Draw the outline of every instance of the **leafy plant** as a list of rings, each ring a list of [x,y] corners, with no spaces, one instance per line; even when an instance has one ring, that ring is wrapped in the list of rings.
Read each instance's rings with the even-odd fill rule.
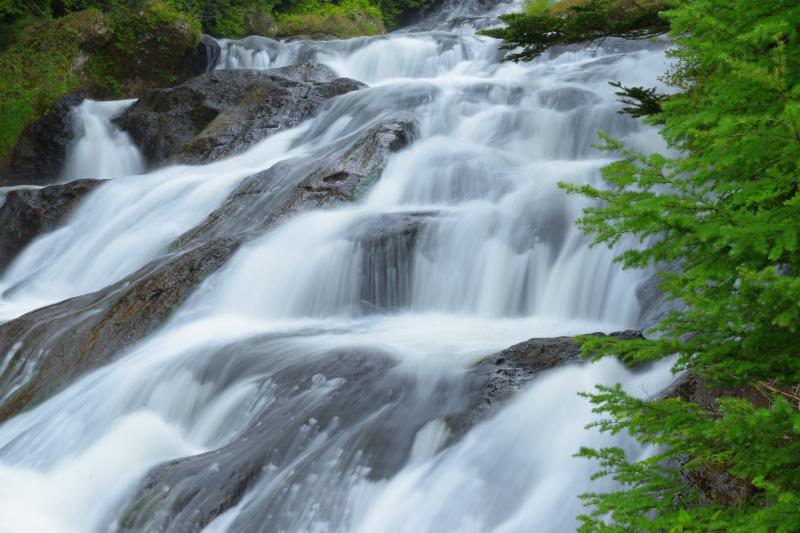
[[[639,118],[659,114],[662,110],[662,103],[668,96],[658,93],[656,88],[632,87],[623,86],[621,82],[609,82],[609,84],[620,90],[614,93],[622,103],[628,106],[623,108],[620,113],[628,114],[634,117]]]
[[[505,58],[512,61],[527,61],[536,57],[552,46],[585,42],[607,37],[648,38],[667,32],[669,26],[659,15],[665,6],[664,2],[656,0],[588,0],[581,2],[561,2],[552,4],[546,0],[535,0],[528,3],[524,12],[507,14],[498,17],[508,26],[481,31],[480,34],[504,40],[501,49],[509,51]]]

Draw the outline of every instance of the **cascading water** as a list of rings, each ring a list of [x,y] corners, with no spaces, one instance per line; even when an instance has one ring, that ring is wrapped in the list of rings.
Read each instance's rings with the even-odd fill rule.
[[[103,179],[139,174],[145,170],[145,163],[143,157],[128,135],[110,121],[136,100],[126,100],[102,102],[90,100],[86,100],[73,109],[72,114],[73,127],[76,132],[76,138],[68,152],[62,177],[63,181],[86,178]]]
[[[604,486],[587,482],[592,466],[570,457],[581,446],[615,442],[635,454],[648,454],[625,440],[584,431],[591,409],[576,393],[599,383],[621,382],[632,393],[655,394],[672,379],[665,364],[637,374],[610,359],[594,365],[571,365],[539,377],[497,415],[458,436],[448,423],[470,406],[469,368],[485,356],[528,338],[616,330],[637,325],[636,274],[618,270],[610,250],[592,248],[572,223],[585,204],[560,192],[556,182],[597,182],[603,161],[590,147],[599,129],[643,149],[654,149],[657,136],[618,113],[608,79],[649,86],[664,67],[663,45],[609,41],[601,48],[560,50],[528,64],[498,64],[497,42],[467,33],[410,32],[348,41],[283,43],[259,38],[223,43],[221,66],[266,68],[315,59],[372,87],[340,96],[300,127],[272,136],[242,155],[205,166],[178,166],[109,182],[86,199],[66,226],[34,242],[3,275],[9,317],[33,306],[104,287],[162,253],[171,240],[202,221],[243,178],[280,161],[318,158],[333,141],[401,112],[414,117],[418,130],[412,146],[391,156],[379,179],[363,198],[347,206],[299,214],[242,248],[185,303],[162,329],[108,365],[81,378],[54,397],[0,425],[0,530],[66,532],[120,530],[164,531],[463,532],[569,531],[581,509],[576,494]],[[11,352],[0,363],[4,371],[15,358]]]

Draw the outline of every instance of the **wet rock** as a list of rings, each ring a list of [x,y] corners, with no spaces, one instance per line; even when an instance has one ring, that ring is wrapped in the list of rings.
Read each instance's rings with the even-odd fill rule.
[[[361,308],[357,311],[363,313],[393,311],[407,306],[411,303],[412,289],[412,279],[415,251],[419,233],[436,212],[420,212],[418,213],[398,213],[382,214],[358,222],[349,238],[356,245],[356,249],[361,258],[361,276],[359,300]]]
[[[673,311],[677,311],[684,308],[683,304],[679,301],[666,299],[662,291],[660,290],[659,285],[663,280],[662,276],[655,272],[645,278],[636,288],[636,295],[639,302],[640,310],[639,318],[637,327],[641,329],[649,339],[652,336],[657,336],[657,332],[652,332],[648,334],[648,331],[657,326],[663,318]],[[679,271],[678,265],[667,265],[660,269],[661,272],[674,273]]]
[[[280,194],[271,194],[270,184],[256,179],[251,182],[251,193],[231,199],[195,232],[196,239],[185,239],[174,254],[154,261],[121,281],[92,294],[77,297],[35,311],[0,326],[0,354],[14,353],[0,379],[0,421],[15,414],[27,406],[45,399],[88,371],[108,363],[120,355],[122,350],[158,328],[203,280],[223,264],[244,240],[258,235],[260,231],[291,213],[353,198],[365,180],[381,169],[389,150],[408,140],[410,124],[392,123],[375,126],[358,142],[336,152],[337,160],[326,160],[322,167],[302,167],[294,183]],[[276,169],[297,170],[296,162]],[[239,216],[244,212],[256,220]],[[252,192],[263,186],[261,193]]]
[[[0,376],[0,422],[55,393],[85,373],[119,357],[123,350],[157,329],[188,296],[199,283],[218,268],[230,257],[240,244],[235,238],[210,242],[182,254],[159,259],[120,281],[97,292],[73,298],[34,311],[0,326],[0,354],[4,354],[6,363]]]
[[[340,140],[324,157],[296,159],[283,161],[242,181],[222,206],[210,214],[205,221],[176,240],[175,246],[181,247],[221,236],[245,233],[260,233],[300,211],[323,207],[357,199],[377,180],[390,153],[407,145],[413,137],[416,124],[403,114],[396,118],[383,121],[359,133]]]
[[[316,500],[338,509],[346,508],[348,493],[339,487],[364,476],[374,480],[390,478],[406,463],[416,432],[432,417],[442,416],[462,405],[454,399],[460,396],[455,382],[439,384],[439,400],[432,411],[416,408],[417,382],[412,375],[397,372],[395,359],[378,351],[361,350],[293,351],[282,351],[285,339],[246,340],[244,346],[226,346],[221,354],[209,354],[207,361],[236,360],[222,369],[205,365],[202,374],[207,387],[261,378],[261,406],[244,429],[229,442],[212,451],[155,466],[139,486],[119,521],[121,531],[200,531],[215,518],[240,502],[244,505],[229,530],[236,531],[292,531],[291,525],[278,522],[290,507],[298,505],[297,493],[306,501],[312,493],[323,493]],[[242,502],[243,494],[250,492],[247,504]]]
[[[221,53],[221,48],[216,39],[208,35],[203,34],[192,58],[192,70],[195,75],[200,75],[212,71],[218,63]]]
[[[38,236],[55,229],[65,220],[80,200],[102,183],[102,180],[77,180],[65,184],[55,185],[37,189],[22,189],[9,191],[0,205],[0,273],[28,243]]]
[[[555,338],[536,338],[525,341],[484,359],[473,369],[473,402],[468,410],[448,420],[454,437],[462,435],[473,426],[493,415],[515,394],[543,371],[566,364],[573,364],[579,362],[580,348],[571,337],[557,337]],[[632,330],[610,333],[610,336],[625,339],[641,338],[641,332]]]
[[[84,92],[72,92],[57,100],[50,111],[43,117],[25,127],[12,152],[7,166],[0,174],[0,186],[27,184],[43,185],[52,183],[59,179],[66,157],[67,149],[75,133],[70,115],[71,109],[82,102],[85,97]]]
[[[543,106],[559,111],[569,111],[584,106],[596,104],[601,99],[594,92],[577,87],[566,86],[558,88],[542,90],[537,95]]]
[[[167,162],[196,164],[214,161],[240,152],[273,133],[295,126],[308,117],[327,99],[365,87],[359,82],[343,78],[337,79],[330,69],[321,65],[299,65],[276,70],[215,70],[194,78],[174,88],[153,90],[146,93],[132,106],[113,121],[129,134],[152,166]]]

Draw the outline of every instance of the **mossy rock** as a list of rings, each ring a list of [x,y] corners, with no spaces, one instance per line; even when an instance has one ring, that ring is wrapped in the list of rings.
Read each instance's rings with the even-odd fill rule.
[[[88,83],[91,92],[100,96],[132,96],[144,90],[154,87],[175,84],[193,76],[192,58],[201,39],[200,26],[198,21],[176,10],[160,0],[147,0],[134,9],[119,9],[112,11],[110,15],[113,27],[113,42],[89,59],[87,71]]]
[[[97,9],[85,9],[57,19],[27,19],[18,21],[7,40],[8,44],[0,54],[0,135],[0,163],[7,163],[13,148],[25,126],[41,118],[52,110],[54,102],[71,91],[82,90],[90,97],[100,99],[135,96],[150,88],[175,85],[197,74],[196,51],[201,38],[199,21],[176,10],[161,0],[146,0],[115,5],[107,14]]]

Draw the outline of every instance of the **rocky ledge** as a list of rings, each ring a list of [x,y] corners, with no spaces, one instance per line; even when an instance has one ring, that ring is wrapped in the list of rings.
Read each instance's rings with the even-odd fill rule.
[[[206,163],[239,153],[273,133],[295,126],[311,115],[323,102],[335,96],[365,87],[362,83],[346,78],[340,78],[329,68],[321,64],[307,63],[271,70],[215,70],[196,77],[176,87],[148,91],[131,107],[114,119],[115,123],[129,134],[153,167],[166,163]]]
[[[466,410],[447,420],[454,438],[461,436],[472,427],[496,413],[512,396],[544,371],[562,365],[579,363],[580,347],[574,341],[574,337],[557,337],[555,338],[533,338],[513,346],[483,359],[473,370],[472,403]],[[627,330],[608,334],[611,336],[626,339],[642,338],[641,331]],[[603,335],[603,333],[594,333],[594,335]]]
[[[379,123],[344,142],[326,158],[301,164],[278,165],[244,180],[228,201],[192,232],[175,243],[172,254],[155,260],[138,271],[102,290],[39,309],[0,326],[0,353],[10,354],[0,376],[0,421],[52,395],[85,373],[115,359],[123,350],[161,326],[202,281],[225,263],[243,241],[256,236],[293,213],[352,200],[368,181],[379,174],[391,151],[401,148],[409,141],[413,125],[402,120]],[[25,223],[19,216],[41,217],[39,232],[50,228],[61,213],[66,213],[79,196],[79,190],[94,187],[96,182],[80,181],[19,194],[28,201],[9,203],[0,213],[6,213],[9,228]],[[9,248],[36,235],[27,233],[16,240],[7,239]]]
[[[63,223],[80,200],[102,183],[102,180],[78,180],[68,183],[39,188],[12,190],[6,193],[4,201],[0,205],[0,273],[26,245],[39,235],[54,230]]]

